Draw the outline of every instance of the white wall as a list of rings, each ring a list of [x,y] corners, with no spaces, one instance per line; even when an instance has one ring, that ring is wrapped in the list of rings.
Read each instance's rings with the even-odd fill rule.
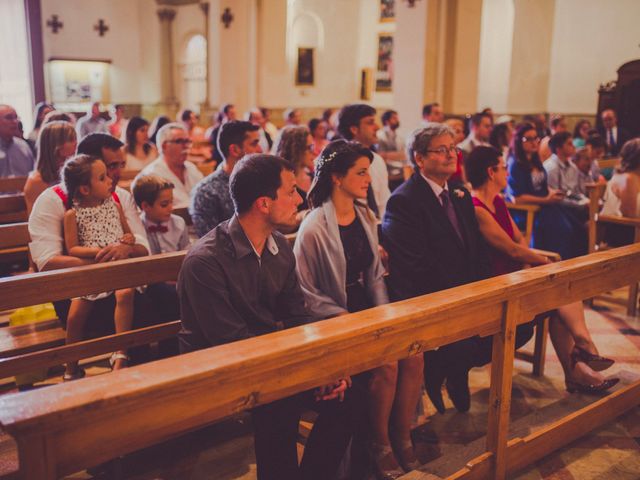
[[[147,85],[154,77],[154,72],[141,70],[140,66],[144,64],[141,39],[146,33],[142,28],[141,17],[150,16],[157,24],[157,19],[152,1],[143,0],[145,10],[140,5],[132,6],[131,0],[47,0],[42,2],[42,19],[44,54],[45,63],[51,57],[60,57],[78,59],[107,59],[112,61],[110,70],[111,102],[116,103],[139,103],[141,98],[142,85]],[[52,14],[57,14],[65,26],[54,35],[46,23]],[[101,17],[110,28],[102,38],[93,28]],[[152,48],[145,51],[145,55],[157,55]]]
[[[563,113],[595,113],[597,106],[597,90],[600,83],[617,79],[617,70],[623,63],[640,58],[639,40],[640,0],[618,0],[605,2],[601,0],[557,0],[556,7],[551,60],[548,103],[549,111]]]
[[[514,10],[513,0],[492,0],[483,2],[482,8],[478,84],[478,94],[477,107],[478,111],[490,105],[495,112],[508,112],[508,98],[512,53]]]

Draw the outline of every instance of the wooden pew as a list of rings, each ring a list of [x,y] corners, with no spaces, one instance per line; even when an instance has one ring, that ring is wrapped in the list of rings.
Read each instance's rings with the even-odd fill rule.
[[[27,176],[21,177],[4,177],[0,178],[0,193],[9,193],[22,192],[27,179]]]
[[[228,416],[335,380],[474,335],[493,335],[489,421],[486,452],[468,462],[464,468],[450,477],[457,479],[490,478],[500,480],[640,404],[640,380],[618,389],[614,393],[524,438],[508,439],[515,333],[516,326],[549,309],[624,285],[629,278],[640,279],[640,244],[626,247],[526,270],[320,322],[201,351],[67,384],[56,385],[44,391],[5,395],[0,398],[0,426],[17,441],[21,478],[44,480],[57,478],[163,441]],[[282,376],[283,368],[291,374]]]
[[[22,222],[12,224],[0,225],[0,263],[11,263],[26,260],[29,254],[28,245],[30,238],[28,228],[28,223]]]
[[[0,278],[0,291],[4,292],[0,300],[0,311],[60,300],[111,289],[125,288],[167,281],[176,280],[185,252],[171,253],[80,267]],[[57,322],[45,322],[34,324],[0,329],[0,379],[37,368],[53,366],[68,361],[81,359],[149,343],[177,335],[181,322],[172,322],[64,346],[65,333]]]
[[[608,247],[601,243],[606,226],[615,225],[624,226],[634,230],[634,243],[640,242],[640,218],[633,218],[608,215],[602,215],[599,213],[600,207],[600,200],[603,196],[606,186],[605,184],[593,184],[588,186],[589,197],[590,201],[589,206],[588,244],[590,253],[598,251]],[[635,282],[629,285],[629,292],[627,302],[627,314],[634,317],[637,313],[638,298],[638,284]]]
[[[526,216],[525,231],[522,232],[528,245],[531,245],[535,215],[540,209],[540,205],[506,202],[508,209],[512,212],[525,212]]]
[[[6,194],[0,195],[0,224],[16,223],[21,222],[26,222],[28,218],[24,196],[22,193],[16,193],[12,194]]]

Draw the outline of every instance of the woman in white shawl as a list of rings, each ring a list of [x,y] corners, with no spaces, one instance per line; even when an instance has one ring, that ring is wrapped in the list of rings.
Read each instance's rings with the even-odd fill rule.
[[[369,169],[373,156],[370,150],[355,142],[338,140],[327,145],[316,162],[314,179],[308,197],[312,209],[302,222],[294,248],[300,281],[308,308],[315,320],[330,318],[388,303],[388,297],[383,277],[385,272],[379,256],[376,218],[366,205],[367,193],[371,180]],[[396,363],[388,364],[357,376],[354,382],[364,385],[368,392],[368,407],[370,430],[370,449],[374,471],[378,479],[393,479],[418,466],[410,437],[410,427],[419,397],[422,378],[423,360],[420,354]]]

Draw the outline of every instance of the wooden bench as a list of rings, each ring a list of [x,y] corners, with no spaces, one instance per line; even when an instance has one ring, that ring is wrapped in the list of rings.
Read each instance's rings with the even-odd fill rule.
[[[23,176],[21,177],[4,177],[0,178],[0,193],[11,193],[22,192],[26,183],[27,177]]]
[[[163,441],[231,415],[320,385],[474,335],[494,336],[486,452],[468,462],[452,479],[502,479],[640,404],[640,381],[624,386],[608,396],[524,438],[508,438],[516,326],[543,312],[640,278],[640,245],[634,245],[518,272],[324,321],[164,360],[34,392],[5,395],[0,398],[0,426],[17,441],[21,479],[51,480]],[[140,268],[136,280],[147,274]],[[133,280],[116,287],[133,285]],[[282,376],[283,368],[292,374]],[[73,286],[80,293],[81,285]]]
[[[80,267],[0,278],[0,291],[4,292],[0,300],[0,311],[71,298],[92,293],[98,293],[107,289],[125,288],[167,281],[176,280],[185,252],[171,253]],[[56,321],[0,329],[0,379],[34,369],[52,366],[68,361],[82,359],[117,350],[150,343],[176,335],[180,327],[180,322],[172,322],[68,345],[64,345],[65,333]]]
[[[29,254],[28,245],[30,241],[30,237],[28,229],[28,223],[23,222],[11,224],[0,225],[0,263],[4,264],[22,261],[27,259]]]
[[[28,220],[28,216],[24,196],[22,193],[15,193],[13,194],[4,194],[0,195],[0,224],[16,223],[21,222],[25,222]]]
[[[526,216],[525,217],[525,230],[521,233],[524,235],[527,245],[530,246],[532,237],[535,218],[535,214],[540,210],[540,205],[518,203],[506,202],[507,208],[512,212],[524,212]]]

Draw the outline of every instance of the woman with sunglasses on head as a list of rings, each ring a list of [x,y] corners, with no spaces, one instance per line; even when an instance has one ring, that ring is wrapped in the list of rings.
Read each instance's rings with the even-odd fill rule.
[[[500,275],[519,270],[525,265],[542,265],[550,262],[547,258],[529,249],[523,237],[512,218],[500,193],[507,185],[508,171],[499,151],[492,147],[476,147],[465,160],[465,170],[472,187],[473,201],[481,233],[489,247],[489,258],[493,275]],[[564,371],[566,387],[569,392],[598,393],[613,387],[620,380],[616,378],[606,379],[598,372],[610,367],[615,361],[600,356],[585,323],[584,310],[581,302],[574,302],[550,312],[551,318],[549,329],[551,339]],[[542,314],[537,317],[543,317],[548,315]]]
[[[308,194],[311,210],[302,222],[294,247],[298,274],[309,313],[317,320],[344,315],[388,303],[388,296],[383,276],[385,272],[378,250],[377,220],[367,205],[367,191],[371,181],[369,170],[373,157],[371,151],[357,142],[337,140],[327,145],[316,162],[314,181]],[[354,376],[354,387],[366,392],[367,401],[363,408],[367,415],[367,435],[361,429],[353,441],[351,478],[361,478],[359,469],[368,463],[362,456],[364,439],[368,435],[371,463],[377,479],[391,480],[418,466],[410,436],[410,428],[419,398],[423,368],[422,355],[416,355]]]
[[[573,258],[587,253],[587,239],[585,225],[571,212],[570,208],[560,205],[566,193],[548,187],[546,171],[543,166],[538,153],[540,140],[534,125],[529,123],[522,123],[517,128],[513,140],[507,167],[509,175],[506,191],[507,195],[517,204],[521,203],[538,205],[542,208],[535,216],[533,236],[533,247],[558,253],[564,259]],[[517,224],[522,224],[525,219],[516,214],[514,219]]]

